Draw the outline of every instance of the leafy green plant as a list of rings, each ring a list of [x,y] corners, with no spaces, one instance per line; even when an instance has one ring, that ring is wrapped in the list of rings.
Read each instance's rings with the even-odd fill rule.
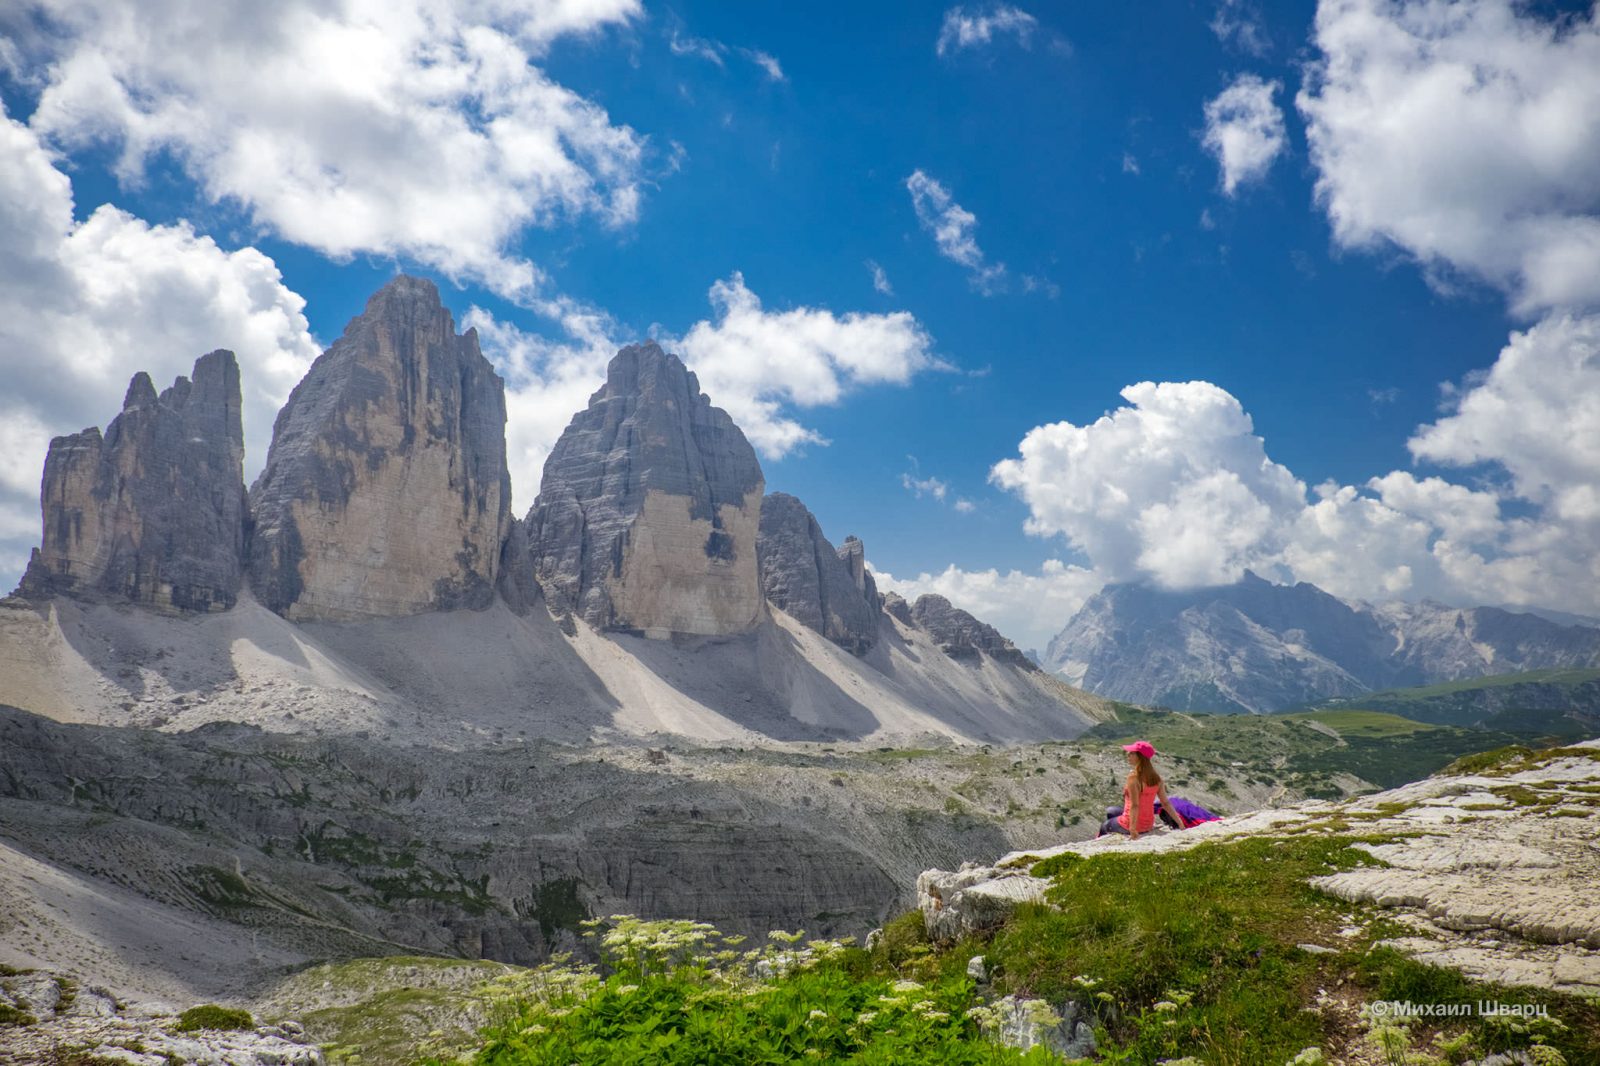
[[[812,1061],[880,1066],[909,1062],[965,1064],[1044,1063],[1059,1061],[1041,1047],[1027,1053],[1004,1047],[983,1036],[971,981],[959,977],[926,983],[870,974],[865,953],[836,941],[803,941],[803,933],[774,932],[765,946],[741,951],[742,937],[725,937],[708,925],[689,922],[649,922],[617,915],[594,927],[606,971],[565,961],[543,968],[535,989],[507,1003],[501,1018],[483,1032],[484,1043],[472,1061],[487,1066],[641,1063],[678,1064],[717,1062],[768,1064]]]

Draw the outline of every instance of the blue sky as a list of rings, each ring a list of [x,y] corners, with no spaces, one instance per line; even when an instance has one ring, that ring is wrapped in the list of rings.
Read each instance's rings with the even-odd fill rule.
[[[0,356],[15,371],[0,531],[0,584],[21,572],[44,439],[109,419],[128,375],[144,366],[166,381],[209,347],[233,346],[262,382],[253,441],[260,443],[271,401],[397,268],[434,277],[526,400],[512,406],[518,511],[532,502],[535,462],[615,344],[651,334],[685,352],[718,403],[776,426],[762,450],[769,487],[802,497],[836,541],[855,532],[897,589],[944,592],[1034,646],[1106,579],[1188,585],[1235,579],[1246,566],[1347,594],[1596,610],[1599,465],[1581,430],[1595,428],[1600,185],[1600,40],[1588,5],[1416,4],[1339,0],[1317,3],[738,5],[589,0],[559,4],[219,4],[209,13],[167,0],[127,24],[97,4],[54,0],[0,20],[11,204],[0,282],[66,270],[73,279],[11,315]],[[716,284],[746,311],[738,325],[709,301]],[[69,179],[73,220],[39,228],[59,202]],[[1458,69],[1486,71],[1487,91],[1451,82]],[[83,333],[58,355],[38,333]],[[1136,401],[1120,393],[1137,382],[1170,383]],[[791,359],[782,338],[808,337]]]

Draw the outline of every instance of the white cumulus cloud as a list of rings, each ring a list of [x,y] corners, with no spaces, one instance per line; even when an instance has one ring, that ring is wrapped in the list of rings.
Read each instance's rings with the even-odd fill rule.
[[[153,158],[174,158],[210,201],[240,206],[255,223],[286,239],[336,258],[372,253],[408,257],[454,278],[476,280],[507,296],[527,299],[543,281],[539,269],[514,250],[522,231],[587,214],[618,226],[635,218],[646,143],[628,127],[614,124],[603,108],[551,80],[536,63],[554,39],[625,23],[639,13],[639,0],[289,0],[265,5],[249,0],[147,0],[138,4],[108,4],[91,0],[43,0],[31,64],[49,73],[30,125],[63,149],[105,144],[118,151],[117,173],[125,185],[139,183]]]
[[[999,630],[1021,648],[1041,651],[1088,597],[1100,589],[1106,579],[1092,571],[1053,559],[1046,561],[1038,573],[999,569],[964,570],[953,565],[938,573],[922,572],[913,577],[897,577],[873,567],[874,577],[881,591],[893,591],[911,601],[924,594],[938,594]]]
[[[952,7],[945,12],[936,44],[936,53],[942,57],[953,51],[978,48],[988,46],[996,37],[1010,35],[1026,48],[1039,24],[1034,16],[1013,5],[995,3],[984,6]]]
[[[1435,284],[1448,289],[1454,275],[1464,274],[1505,290],[1521,312],[1593,306],[1600,298],[1600,20],[1595,9],[1549,17],[1513,0],[1412,0],[1322,0],[1316,16],[1313,42],[1319,53],[1296,100],[1305,120],[1318,197],[1342,246],[1353,248],[1399,248],[1422,264]]]
[[[1003,288],[1006,269],[1004,263],[990,262],[976,241],[977,217],[954,201],[948,190],[939,182],[918,168],[906,181],[906,186],[911,195],[915,213],[922,228],[931,234],[941,255],[968,269],[970,282],[976,290],[987,295]]]
[[[1020,456],[994,465],[990,480],[1020,496],[1029,507],[1028,532],[1041,536],[1062,535],[1111,580],[1149,579],[1174,588],[1229,583],[1280,550],[1284,523],[1304,506],[1304,487],[1286,468],[1271,461],[1247,414],[1233,396],[1211,383],[1197,381],[1182,383],[1140,383],[1121,390],[1129,404],[1083,427],[1066,421],[1034,428],[1019,443]]]
[[[1416,458],[1454,467],[1495,462],[1509,474],[1515,496],[1537,503],[1562,522],[1594,523],[1600,533],[1600,316],[1560,316],[1549,319],[1527,331],[1514,333],[1491,369],[1455,395],[1452,413],[1419,431],[1408,444]]]
[[[95,425],[103,427],[117,414],[130,376],[146,369],[160,389],[190,372],[197,356],[221,347],[235,351],[241,367],[247,480],[263,465],[275,413],[318,353],[303,314],[304,300],[285,286],[275,262],[252,247],[229,252],[185,224],[154,226],[107,203],[80,222],[74,220],[72,186],[31,129],[0,113],[0,283],[0,373],[8,385],[0,395],[0,585],[13,583],[40,533],[38,494],[48,439]]]
[[[1204,104],[1205,129],[1203,144],[1219,162],[1224,193],[1233,197],[1240,186],[1261,181],[1288,145],[1284,117],[1274,98],[1282,85],[1276,81],[1269,82],[1253,74],[1242,74],[1217,96]]]
[[[1512,337],[1492,367],[1455,388],[1450,411],[1416,430],[1408,444],[1419,463],[1464,470],[1467,480],[1408,470],[1389,471],[1358,486],[1324,482],[1311,495],[1287,468],[1272,461],[1240,403],[1226,391],[1206,382],[1138,384],[1122,391],[1129,404],[1083,427],[1066,422],[1038,427],[1024,436],[1018,457],[996,464],[990,477],[1029,505],[1028,532],[1065,538],[1106,581],[1141,580],[1171,589],[1232,583],[1247,567],[1280,580],[1307,580],[1338,596],[1363,599],[1434,598],[1461,605],[1502,604],[1592,613],[1600,576],[1600,317],[1561,316]]]

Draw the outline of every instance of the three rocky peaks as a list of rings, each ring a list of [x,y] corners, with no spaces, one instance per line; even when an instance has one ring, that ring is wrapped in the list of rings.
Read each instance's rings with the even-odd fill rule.
[[[245,581],[258,602],[290,620],[346,622],[490,605],[497,595],[522,614],[542,601],[557,618],[575,616],[599,630],[714,636],[749,631],[775,607],[858,656],[873,648],[885,613],[925,631],[954,658],[988,655],[1031,671],[1032,665],[999,633],[938,597],[880,597],[856,537],[836,549],[798,498],[769,494],[754,450],[726,412],[714,406],[680,360],[653,343],[625,347],[610,362],[606,382],[569,424],[546,461],[538,497],[523,520],[511,517],[504,386],[470,330],[460,335],[432,282],[402,275],[384,286],[313,365],[276,418],[266,466],[245,493],[239,369],[231,351],[212,352],[158,397],[146,373],[135,375],[122,411],[109,425],[51,441],[42,486],[43,533],[17,594],[128,602],[169,612],[218,611],[234,606]]]

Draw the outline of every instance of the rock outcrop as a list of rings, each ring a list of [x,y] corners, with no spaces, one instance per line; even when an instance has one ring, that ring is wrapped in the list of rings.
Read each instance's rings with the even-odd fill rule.
[[[180,377],[159,396],[146,372],[133,376],[121,411],[102,435],[96,427],[51,441],[40,494],[44,531],[18,591],[31,599],[63,594],[82,599],[108,599],[175,611],[223,610],[233,605],[240,585],[246,504],[242,475],[243,447],[239,369],[232,352],[217,350],[196,360],[192,378]]]
[[[505,459],[504,384],[480,352],[475,330],[460,336],[433,283],[401,275],[375,294],[338,341],[319,357],[278,416],[266,467],[250,493],[255,522],[250,551],[250,581],[257,599],[290,619],[346,621],[456,608],[481,608],[492,600],[509,517],[510,482]]]
[[[870,573],[865,570],[863,542],[852,536],[838,550],[827,540],[815,518],[799,499],[784,493],[772,493],[763,499],[757,547],[763,590],[768,601],[803,624],[857,655],[865,654],[876,641],[882,605]]]
[[[754,450],[729,416],[700,391],[698,380],[677,357],[650,343],[623,348],[610,362],[606,383],[568,425],[545,464],[539,496],[526,519],[534,569],[554,608],[573,612],[596,628],[638,631],[654,637],[673,633],[723,635],[750,630],[764,614],[756,548],[764,480]]]
[[[1600,856],[1593,847],[1595,810],[1589,800],[1600,785],[1600,761],[1591,742],[1477,774],[1442,775],[1336,804],[1317,802],[1207,823],[1182,831],[1156,831],[1135,841],[1119,836],[1006,855],[990,866],[967,863],[958,871],[926,870],[917,881],[918,903],[930,936],[943,943],[1001,924],[1020,903],[1041,901],[1050,882],[1029,872],[1041,860],[1068,853],[1089,860],[1108,853],[1166,852],[1251,835],[1326,829],[1330,821],[1349,819],[1379,843],[1356,843],[1381,862],[1311,879],[1314,886],[1340,899],[1376,905],[1414,933],[1386,942],[1426,962],[1457,968],[1476,978],[1507,984],[1540,986],[1583,995],[1600,993],[1600,909],[1590,888],[1600,873]]]
[[[956,659],[976,658],[980,653],[1030,672],[1039,669],[1025,654],[993,627],[982,622],[966,611],[955,607],[944,597],[934,594],[924,594],[909,607],[913,623],[928,633],[947,655]]]
[[[1431,603],[1373,605],[1343,601],[1310,584],[1276,585],[1248,572],[1235,586],[1171,592],[1137,584],[1110,585],[1088,600],[1047,648],[1044,665],[1070,683],[1106,697],[1185,710],[1269,712],[1323,699],[1540,669],[1600,666],[1600,630],[1492,608],[1457,609]]]

